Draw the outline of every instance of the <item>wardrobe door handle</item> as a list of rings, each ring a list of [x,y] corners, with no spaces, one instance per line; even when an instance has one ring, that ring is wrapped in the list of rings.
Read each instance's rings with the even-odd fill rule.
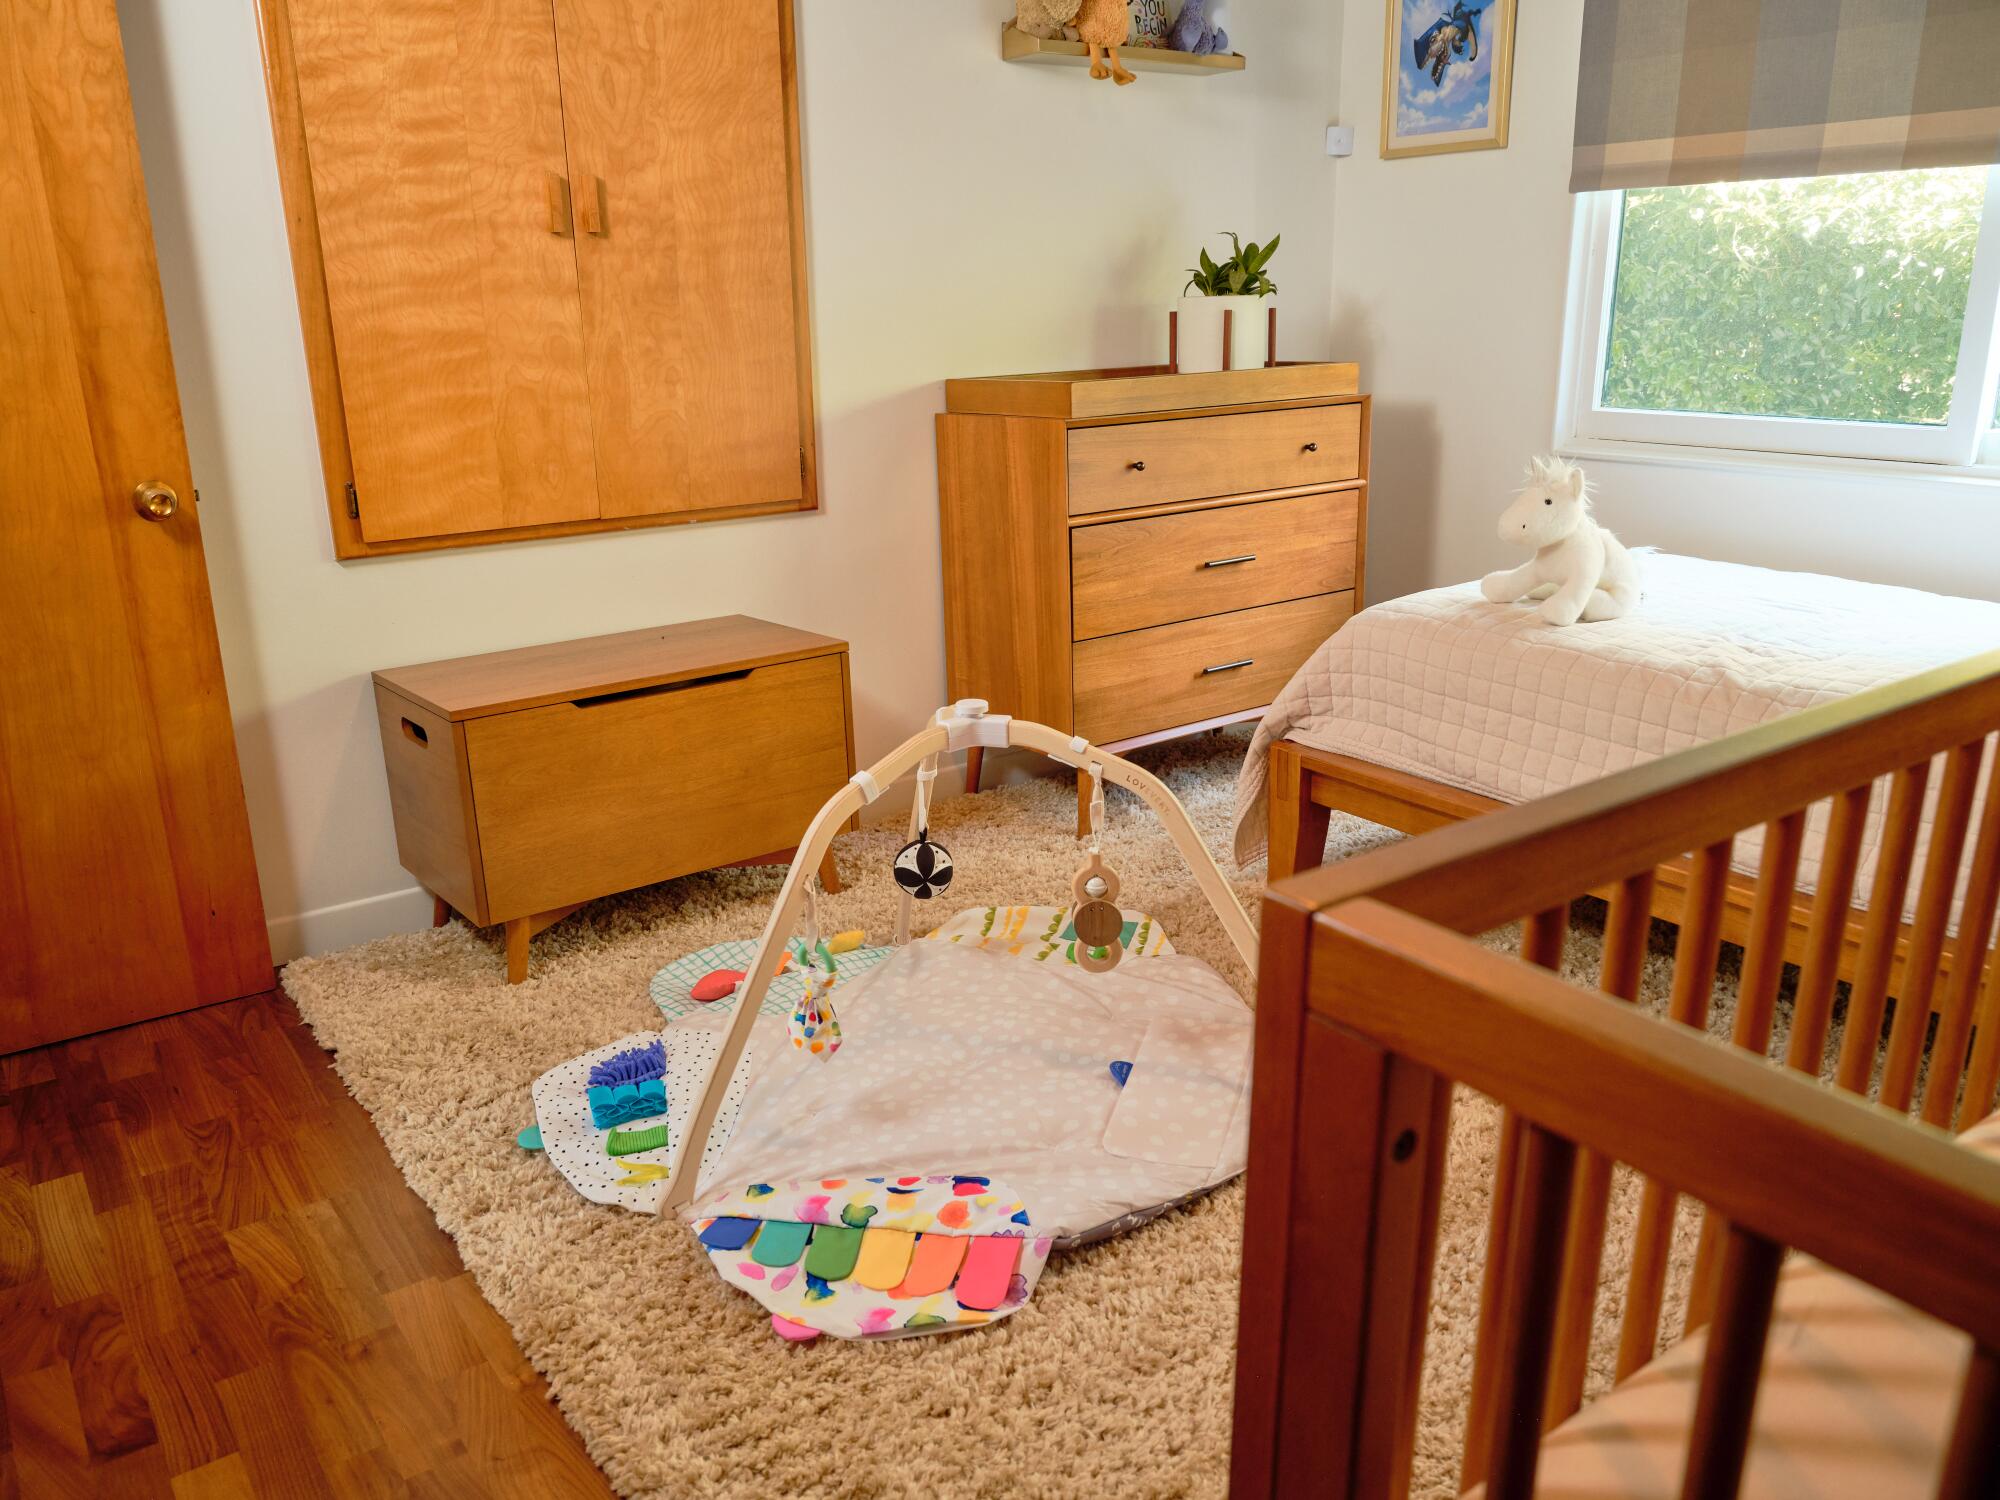
[[[1255,554],[1245,554],[1206,561],[1202,566],[1206,569],[1210,569],[1242,564],[1257,560]]]
[[[1306,442],[1303,451],[1310,453],[1316,453],[1318,450],[1318,445],[1316,441]]]
[[[1143,472],[1146,466],[1143,460],[1138,460],[1130,463],[1129,466],[1130,470],[1137,472]]]
[[[1237,660],[1208,666],[1201,669],[1201,675],[1208,675],[1240,669],[1255,663],[1251,657]]]
[[[582,229],[587,234],[597,237],[605,237],[606,197],[605,183],[601,177],[591,176],[585,184],[579,216]]]
[[[572,232],[570,187],[567,178],[558,173],[550,172],[546,174],[545,189],[549,233],[558,236],[569,236]]]

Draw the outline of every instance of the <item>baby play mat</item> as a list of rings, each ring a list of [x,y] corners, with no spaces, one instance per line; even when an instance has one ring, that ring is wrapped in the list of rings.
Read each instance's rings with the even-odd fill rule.
[[[1246,1144],[1252,1016],[1236,992],[1204,962],[1177,954],[1151,917],[1116,906],[1118,880],[1092,841],[1069,907],[1023,905],[962,911],[916,942],[907,941],[911,903],[950,883],[950,855],[927,839],[925,799],[937,752],[971,744],[1024,744],[1135,788],[1168,822],[1241,954],[1252,956],[1250,928],[1170,793],[1142,770],[1043,727],[991,719],[961,705],[829,802],[807,833],[761,941],[747,953],[713,946],[661,971],[652,994],[671,1019],[660,1035],[631,1035],[552,1069],[533,1085],[538,1121],[532,1140],[587,1198],[644,1212],[673,1213],[693,1227],[719,1274],[766,1306],[781,1337],[894,1338],[986,1323],[1025,1303],[1051,1250],[1115,1233],[1241,1172]],[[858,933],[823,942],[810,872],[832,831],[896,775],[919,766],[920,790],[896,876],[905,893],[896,948],[868,948]],[[912,850],[924,850],[921,872],[904,877]]]

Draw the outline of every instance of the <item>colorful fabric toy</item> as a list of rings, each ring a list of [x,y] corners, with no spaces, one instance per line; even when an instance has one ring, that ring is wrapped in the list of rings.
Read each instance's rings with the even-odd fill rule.
[[[878,1339],[982,1325],[1008,1315],[1028,1299],[1052,1248],[1052,1240],[1036,1229],[1019,1195],[990,1175],[908,1172],[867,1177],[750,1184],[708,1195],[694,1220],[699,1241],[724,1279],[753,1296],[770,1311],[775,1334],[796,1343],[824,1331],[841,1337]]]
[[[664,1045],[657,1040],[646,1046],[624,1051],[590,1069],[586,1094],[593,1125],[600,1130],[662,1114],[667,1110]]]
[[[790,1020],[788,1029],[794,1047],[828,1059],[841,1048],[842,1036],[839,1022],[827,995],[836,980],[835,963],[825,943],[819,943],[818,953],[825,966],[824,972],[802,951],[800,957],[807,976],[806,988]]]

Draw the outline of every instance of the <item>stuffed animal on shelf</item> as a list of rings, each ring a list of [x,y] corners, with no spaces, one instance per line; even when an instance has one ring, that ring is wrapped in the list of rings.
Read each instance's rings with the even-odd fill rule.
[[[1129,32],[1130,20],[1126,0],[1084,0],[1076,14],[1074,23],[1081,39],[1089,49],[1091,77],[1095,79],[1112,78],[1120,87],[1133,82],[1136,76],[1121,64],[1117,51]]]
[[[1554,457],[1534,459],[1527,484],[1500,517],[1497,530],[1502,541],[1534,549],[1533,556],[1518,568],[1487,574],[1480,586],[1485,599],[1506,604],[1530,596],[1540,599],[1540,617],[1556,626],[1618,619],[1631,611],[1641,597],[1638,560],[1615,536],[1592,519],[1587,477],[1580,468]]]
[[[1183,7],[1168,35],[1167,44],[1171,49],[1198,55],[1227,54],[1229,50],[1228,34],[1209,19],[1206,13],[1209,0],[1185,0]]]
[[[1047,39],[1060,38],[1076,16],[1082,0],[1017,0],[1016,28],[1024,34]]]

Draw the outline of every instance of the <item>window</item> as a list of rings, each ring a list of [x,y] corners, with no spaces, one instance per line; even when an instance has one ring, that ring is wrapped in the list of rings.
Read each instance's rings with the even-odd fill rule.
[[[1581,438],[2000,467],[2000,410],[1994,393],[2000,360],[2000,168],[1958,168],[1646,189],[1583,195],[1575,280],[1568,430]]]

